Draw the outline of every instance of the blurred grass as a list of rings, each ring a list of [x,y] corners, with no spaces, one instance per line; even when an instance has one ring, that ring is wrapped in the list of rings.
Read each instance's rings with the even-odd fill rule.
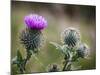
[[[48,26],[43,32],[46,39],[46,41],[44,45],[45,46],[41,48],[40,52],[36,55],[39,60],[40,61],[36,60],[32,55],[32,57],[29,62],[28,62],[26,67],[27,71],[26,73],[39,72],[46,72],[46,69],[49,64],[57,63],[60,66],[58,67],[62,67],[63,55],[60,51],[55,49],[55,47],[48,43],[51,41],[58,42],[56,43],[62,44],[60,38],[61,33],[65,28],[70,27],[74,27],[80,30],[82,39],[82,42],[84,42],[89,46],[90,50],[90,54],[89,58],[91,59],[80,59],[80,61],[76,64],[78,65],[82,65],[82,68],[80,68],[84,70],[87,69],[95,69],[96,67],[96,47],[96,31],[95,14],[95,6],[86,6],[72,5],[54,4],[44,3],[30,2],[12,1],[11,6],[12,9],[10,10],[12,11],[11,16],[11,41],[12,45],[11,50],[11,56],[12,58],[16,56],[16,53],[17,49],[20,49],[21,52],[24,57],[26,53],[25,50],[25,48],[20,44],[19,39],[19,35],[21,31],[25,28],[24,20],[24,16],[29,14],[34,13],[44,16],[47,20],[48,22]],[[14,71],[17,69],[13,69],[16,67],[12,68],[12,71]],[[38,62],[41,61],[41,63]],[[43,63],[43,65],[40,64]]]

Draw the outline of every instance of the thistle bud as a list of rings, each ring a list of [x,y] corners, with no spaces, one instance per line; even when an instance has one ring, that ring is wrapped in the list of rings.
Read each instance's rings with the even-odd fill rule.
[[[73,28],[69,28],[65,30],[64,31],[61,36],[63,36],[61,38],[62,42],[70,47],[75,47],[80,41],[80,33],[76,30]]]
[[[39,48],[40,47],[41,47],[43,40],[43,36],[41,31],[35,30],[25,29],[27,30],[23,30],[23,32],[21,34],[20,38],[21,44],[23,44],[27,50],[33,50],[35,53],[35,50]]]
[[[77,50],[77,53],[78,57],[84,58],[87,54],[89,48],[88,47],[86,44],[83,44],[79,45],[79,46]]]

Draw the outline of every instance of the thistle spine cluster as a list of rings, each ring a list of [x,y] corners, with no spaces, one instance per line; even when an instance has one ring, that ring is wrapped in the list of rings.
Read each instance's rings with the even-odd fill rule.
[[[61,35],[62,41],[64,44],[69,46],[70,47],[75,47],[80,41],[80,35],[79,31],[75,30],[77,29],[72,28],[68,28],[64,30],[64,33],[63,31]]]
[[[20,40],[22,45],[23,43],[23,45],[26,49],[27,50],[32,50],[34,52],[38,52],[38,47],[39,49],[42,45],[44,38],[43,40],[43,35],[41,31],[37,30],[32,30],[27,29],[23,30],[23,32],[21,33]]]

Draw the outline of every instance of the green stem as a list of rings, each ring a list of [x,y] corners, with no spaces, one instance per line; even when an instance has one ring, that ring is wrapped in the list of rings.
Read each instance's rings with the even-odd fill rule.
[[[26,64],[31,57],[32,53],[29,51],[28,50],[27,55],[25,59],[22,60],[24,61],[22,61],[18,64],[16,65],[18,66],[21,73],[23,74],[25,71]]]
[[[70,61],[66,61],[63,68],[63,71],[70,71],[71,70],[71,66],[72,62]]]
[[[29,52],[28,50],[26,58],[24,59],[24,63],[26,66],[27,61],[31,58],[32,54],[30,50]]]
[[[68,51],[68,58],[65,54],[65,63],[63,69],[63,71],[70,71],[71,69],[72,59],[72,55],[70,51],[72,50]]]
[[[66,71],[66,67],[68,62],[66,61],[63,68],[63,71]]]

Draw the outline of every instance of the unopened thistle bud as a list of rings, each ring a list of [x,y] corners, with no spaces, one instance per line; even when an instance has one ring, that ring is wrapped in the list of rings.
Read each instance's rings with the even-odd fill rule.
[[[83,44],[79,45],[79,46],[77,50],[77,53],[78,57],[84,58],[88,53],[88,49],[89,49],[87,45],[86,44]]]
[[[80,41],[80,33],[76,30],[73,28],[69,28],[65,30],[64,31],[61,36],[63,36],[61,38],[62,42],[70,47],[75,47]]]
[[[20,39],[20,40],[23,45],[24,45],[27,50],[31,50],[35,51],[37,49],[41,46],[44,39],[43,40],[43,35],[41,30],[43,30],[46,26],[47,28],[47,21],[41,16],[34,14],[30,14],[32,15],[25,16],[24,20],[26,25],[26,30],[25,28],[21,34]]]

